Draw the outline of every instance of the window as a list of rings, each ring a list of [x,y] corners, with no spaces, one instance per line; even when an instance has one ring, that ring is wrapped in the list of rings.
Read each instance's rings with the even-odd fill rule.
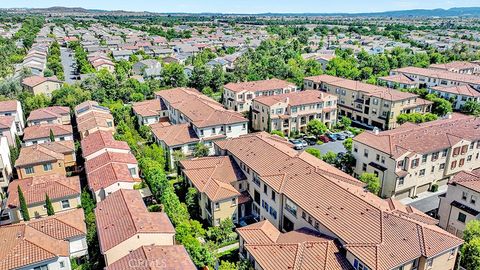
[[[229,125],[227,130],[229,131],[227,132],[231,132],[232,131],[232,127],[230,126]]]
[[[365,163],[363,163],[362,168],[363,171],[366,171],[367,169],[367,164]]]
[[[212,128],[212,132],[211,130],[212,134],[216,134],[216,129],[214,128]]]
[[[427,262],[427,269],[431,268],[433,264],[433,259],[428,259]]]
[[[108,127],[112,127],[113,125],[114,124],[110,121],[108,121],[107,124]]]
[[[421,176],[425,176],[425,169],[423,169],[419,171],[419,175]]]
[[[368,159],[368,150],[366,149],[364,149],[364,157],[367,157]]]
[[[427,161],[428,155],[429,154],[424,154],[422,157],[422,163],[425,163]]]
[[[458,155],[459,155],[460,151],[460,147],[457,147],[453,149],[453,155],[454,157]]]
[[[439,156],[439,152],[436,152],[432,154],[432,156],[431,160],[433,161],[437,160]]]
[[[461,158],[463,159],[460,159],[459,163],[459,167],[462,167],[464,165],[465,161],[465,159]]]
[[[276,194],[272,189],[271,191],[271,200],[275,202],[276,198]]]
[[[466,219],[466,215],[465,214],[460,212],[458,215],[457,221],[458,220],[460,222],[465,223]]]
[[[435,170],[435,166],[432,166],[431,169],[432,174]]]
[[[52,170],[52,164],[45,164],[44,163],[43,168],[44,171],[48,171]]]
[[[70,208],[70,204],[68,200],[63,200],[61,201],[62,207],[62,209],[65,209]]]
[[[476,196],[472,195],[470,201],[470,203],[475,204],[476,202],[476,198],[477,200]]]
[[[307,217],[306,212],[302,211],[302,217],[305,221],[306,219],[306,215]]]
[[[354,259],[354,265],[353,263],[354,269],[359,270],[369,270],[367,266],[366,266],[361,262],[357,259]]]
[[[232,198],[231,200],[231,204],[232,206],[236,205],[236,198]]]
[[[33,174],[34,172],[34,168],[32,167],[26,167],[25,169],[25,173],[28,174]]]
[[[462,146],[461,150],[461,154],[465,154],[466,153],[468,149],[468,145],[463,145],[465,146]]]
[[[271,207],[270,206],[269,211],[270,215],[275,219],[277,219],[277,214],[276,210]]]
[[[380,155],[378,153],[376,156],[376,161],[380,161]]]
[[[416,168],[417,167],[419,163],[419,159],[416,159],[412,160],[411,164],[411,168]]]
[[[458,161],[453,161],[451,164],[451,169],[452,169],[456,168],[457,162]]]
[[[462,192],[462,200],[466,201],[468,196],[468,193],[466,192]]]
[[[137,174],[136,169],[137,168],[129,168],[129,171],[131,176],[135,176]]]
[[[218,218],[216,219],[215,220],[214,225],[217,226],[221,225],[220,224],[220,219]]]
[[[440,164],[439,169],[441,170],[445,168],[445,163],[441,163],[443,164]]]
[[[471,161],[472,159],[472,155],[470,155],[467,157],[467,161]]]
[[[383,156],[381,156],[381,163],[384,164],[385,164],[385,157]]]
[[[264,193],[267,194],[268,194],[268,188],[266,184],[264,184]]]
[[[218,202],[215,202],[214,208],[215,210],[219,210],[220,206]]]
[[[442,157],[446,157],[448,153],[448,149],[444,149],[442,152]]]
[[[286,199],[285,208],[286,210],[294,216],[296,217],[297,213],[297,208],[296,204],[295,204],[291,201],[288,199]]]
[[[48,270],[48,265],[44,265],[40,266],[33,268],[35,270]]]
[[[398,185],[401,186],[404,184],[404,180],[405,178],[404,177],[400,177],[398,180]]]

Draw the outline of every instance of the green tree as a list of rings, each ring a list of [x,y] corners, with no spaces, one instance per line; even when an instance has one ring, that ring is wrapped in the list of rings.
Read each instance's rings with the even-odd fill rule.
[[[353,148],[353,139],[351,138],[347,138],[343,143],[343,145],[348,152],[351,152]]]
[[[307,125],[307,132],[315,136],[319,136],[324,134],[328,129],[326,125],[324,123],[317,119],[313,119],[315,120],[311,120]]]
[[[329,151],[325,154],[326,155],[321,156],[321,159],[325,162],[331,164],[335,164],[335,163],[337,159],[337,154],[333,153],[335,152]]]
[[[198,192],[196,188],[190,187],[189,186],[185,199],[185,203],[190,214],[193,218],[198,218],[199,216],[200,210],[198,200]]]
[[[283,132],[278,130],[272,130],[271,133],[272,135],[276,135],[281,137],[284,138],[285,136]]]
[[[343,116],[340,121],[341,124],[345,129],[350,127],[352,123],[352,120],[349,118],[345,116]]]
[[[45,206],[47,211],[47,215],[50,216],[54,215],[55,214],[53,206],[51,201],[48,195],[49,194],[45,194],[46,198],[45,199]]]
[[[17,188],[17,189],[19,200],[21,214],[24,221],[29,221],[30,219],[30,218],[27,205],[26,202],[23,192],[19,184]]]
[[[462,245],[462,256],[461,265],[466,269],[480,269],[480,238],[477,237]]]
[[[321,158],[321,154],[320,150],[313,148],[307,148],[309,149],[304,150],[308,153],[318,158]]]
[[[433,102],[432,111],[435,115],[443,116],[453,111],[452,105],[449,101],[439,97],[433,94],[427,94],[426,99]]]
[[[210,150],[209,149],[209,148],[202,143],[197,143],[193,152],[194,157],[203,157],[208,156]]]
[[[238,269],[236,264],[231,262],[225,261],[222,260],[220,263],[218,270],[236,270]]]
[[[375,174],[371,173],[362,173],[364,174],[360,175],[359,180],[367,184],[367,190],[368,190],[374,194],[378,195],[381,186],[380,185],[380,181],[378,177]]]
[[[207,232],[207,236],[209,240],[213,241],[217,244],[220,244],[229,240],[230,240],[230,236],[232,235],[234,226],[233,222],[230,218],[226,218],[220,222],[219,226],[214,226],[209,228]]]
[[[49,138],[51,142],[54,142],[55,140],[55,136],[52,129],[50,129],[49,134]]]
[[[466,225],[465,229],[463,233],[463,240],[466,242],[468,242],[476,238],[480,238],[480,220],[474,220],[476,219],[469,221]]]
[[[186,86],[188,80],[184,72],[184,67],[180,64],[173,62],[175,63],[165,64],[161,72],[162,82],[164,86],[175,87],[179,87]]]
[[[479,117],[480,115],[480,102],[472,101],[474,100],[469,100],[462,106],[461,111],[466,114],[473,115],[477,117]]]

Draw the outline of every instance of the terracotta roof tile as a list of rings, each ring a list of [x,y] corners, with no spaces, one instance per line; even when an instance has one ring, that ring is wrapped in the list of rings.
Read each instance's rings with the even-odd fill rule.
[[[27,120],[27,121],[31,121],[47,119],[52,119],[61,118],[62,116],[66,116],[70,114],[70,109],[69,107],[57,106],[52,106],[54,107],[43,108],[32,111],[29,116]]]
[[[335,100],[338,98],[331,94],[330,94],[315,90],[307,90],[305,91],[297,92],[293,92],[286,94],[268,96],[264,96],[256,97],[254,101],[270,106],[279,103],[285,103],[290,106],[294,106],[310,104],[317,103],[329,100]]]
[[[62,149],[62,151],[67,151],[66,147],[62,143],[58,142],[51,142],[47,144],[39,144],[21,148],[19,156],[15,163],[15,167],[24,167],[29,165],[33,165],[40,164],[48,162],[55,162],[59,160],[64,160],[65,158],[64,153],[56,152],[57,150]]]
[[[157,139],[163,141],[167,145],[171,147],[174,146],[181,145],[189,143],[195,143],[200,141],[200,138],[196,134],[192,127],[188,124],[180,124],[176,125],[168,125],[166,126],[162,125],[158,125],[152,126],[152,132]]]
[[[95,192],[103,188],[109,187],[113,184],[121,182],[125,182],[136,183],[141,182],[141,179],[132,177],[128,168],[128,164],[110,162],[92,172],[87,174],[88,186]]]
[[[127,143],[123,141],[119,141],[115,140],[111,132],[103,131],[100,130],[90,134],[85,138],[81,141],[82,151],[83,156],[86,157],[101,150],[106,148],[124,150],[131,150]]]
[[[480,76],[456,73],[444,70],[413,67],[405,67],[401,68],[392,70],[392,72],[398,73],[402,73],[406,75],[413,74],[428,77],[440,79],[445,79],[465,83],[476,84],[480,84]]]
[[[81,237],[85,237],[87,232],[86,227],[84,220],[84,213],[82,208],[78,208],[76,209],[67,211],[55,214],[55,215],[32,220],[24,223],[27,225],[49,236],[58,240],[68,240],[74,238]]]
[[[480,192],[480,168],[472,171],[463,171],[459,172],[452,177],[449,181],[448,183],[451,185],[460,185],[475,191]]]
[[[7,129],[9,130],[12,126],[15,120],[15,117],[11,116],[0,116],[0,129]]]
[[[26,127],[24,130],[24,135],[23,139],[24,141],[29,140],[31,140],[43,138],[49,138],[51,130],[55,136],[68,135],[73,135],[73,130],[71,125],[50,124],[48,125],[37,125]]]
[[[272,78],[274,79],[265,80],[253,81],[249,82],[231,83],[227,84],[223,87],[234,92],[249,91],[264,91],[280,89],[291,88],[296,88],[295,84],[283,80]]]
[[[18,102],[17,100],[9,100],[7,101],[0,101],[0,112],[13,112],[17,110]]]

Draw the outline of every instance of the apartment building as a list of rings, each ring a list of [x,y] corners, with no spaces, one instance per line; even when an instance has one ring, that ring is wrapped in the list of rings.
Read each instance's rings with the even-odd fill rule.
[[[453,101],[452,105],[455,110],[460,110],[464,106],[467,101],[471,101],[480,102],[480,92],[470,85],[466,84],[465,85],[453,86],[440,86],[432,87],[428,89],[429,93],[436,94],[436,95],[445,99]]]
[[[21,148],[19,156],[15,163],[16,170],[20,179],[28,177],[39,176],[55,173],[64,175],[76,165],[75,147],[73,141],[61,141],[57,142],[51,142]]]
[[[144,125],[150,125],[155,123],[168,121],[168,111],[163,101],[156,99],[152,99],[154,100],[150,100],[134,103],[132,107],[133,112],[137,119],[139,126]]]
[[[279,266],[294,269],[309,269],[326,270],[331,269],[348,270],[353,269],[345,257],[335,243],[333,238],[324,236],[316,230],[312,230],[307,228],[303,228],[284,233],[280,231],[272,224],[267,220],[236,229],[240,237],[240,253],[243,258],[247,259],[251,262],[256,270],[278,270]]]
[[[287,137],[293,132],[300,132],[305,133],[308,122],[317,119],[325,123],[327,127],[332,127],[337,122],[337,96],[319,91],[311,90],[296,92],[285,94],[270,96],[261,96],[253,99],[252,106],[252,129],[259,131],[265,131],[269,132],[276,130],[283,132]]]
[[[248,82],[232,83],[227,84],[224,86],[223,99],[223,104],[227,109],[239,112],[249,112],[253,99],[260,96],[268,96],[284,94],[297,91],[297,86],[293,83],[273,78],[275,79]]]
[[[119,141],[115,140],[111,132],[105,131],[100,130],[92,133],[81,141],[82,157],[87,161],[94,158],[99,156],[105,153],[122,153],[126,154],[131,153],[131,150],[127,143],[123,141]]]
[[[300,153],[292,149],[292,145],[274,136],[262,132],[216,142],[216,150],[218,154],[233,157],[247,178],[247,189],[252,199],[252,214],[263,220],[268,220],[274,227],[283,232],[289,232],[304,228],[316,231],[327,237],[331,237],[340,243],[341,251],[351,266],[357,269],[430,269],[449,270],[454,268],[458,248],[464,241],[438,228],[437,221],[411,207],[403,205],[392,199],[384,200],[366,191],[363,183],[305,152]]]
[[[427,68],[411,67],[405,67],[403,68],[395,69],[390,71],[390,75],[393,76],[400,74],[404,75],[415,83],[415,88],[427,88],[439,86],[445,86],[443,87],[454,86],[458,86],[467,84],[473,87],[478,90],[480,89],[480,77],[475,75],[458,73],[452,72],[446,70],[438,69]],[[395,81],[390,77],[383,78],[379,78],[379,81],[383,81],[390,87],[395,87]]]
[[[56,124],[63,125],[71,125],[70,112],[70,108],[62,106],[53,106],[51,107],[43,108],[31,111],[27,120],[27,126],[40,125]]]
[[[63,82],[59,80],[55,76],[51,77],[46,77],[34,75],[35,76],[28,77],[22,80],[22,85],[26,91],[28,91],[35,95],[45,94],[48,98],[52,96],[52,92],[61,88]]]
[[[455,61],[451,62],[442,64],[433,64],[428,67],[431,69],[442,70],[456,73],[463,74],[475,75],[480,73],[480,65],[471,62],[465,61]]]
[[[127,255],[106,267],[105,270],[124,270],[133,267],[137,267],[142,268],[146,265],[150,266],[150,269],[170,269],[193,270],[197,269],[190,258],[184,246],[180,245],[166,246],[160,246],[150,245],[148,246],[142,246],[132,251]]]
[[[323,91],[338,96],[338,117],[345,116],[367,127],[376,127],[383,130],[393,129],[398,126],[396,120],[397,116],[403,113],[425,113],[431,111],[432,102],[422,99],[416,94],[409,93],[374,85],[327,75],[319,75],[321,76],[308,77],[304,79],[304,85],[305,89],[311,89]]]
[[[45,233],[29,226],[25,224],[15,224],[17,225],[4,226],[0,227],[0,241],[2,241],[2,253],[0,256],[0,265],[1,269],[55,269],[70,270],[72,269],[69,256],[69,245],[67,241],[56,239]],[[22,259],[18,259],[20,255]]]
[[[50,174],[48,175],[31,177],[12,181],[9,185],[8,189],[7,208],[5,211],[9,216],[9,220],[3,223],[17,223],[23,219],[20,208],[20,202],[18,192],[19,186],[23,193],[26,201],[30,218],[34,219],[47,216],[47,210],[45,206],[46,194],[50,197],[55,214],[76,208],[81,204],[80,199],[80,180],[78,176],[74,177],[69,177],[59,174]]]
[[[251,198],[245,193],[247,187],[246,178],[236,162],[225,155],[220,157],[208,157],[196,159],[180,161],[180,167],[185,180],[188,185],[195,188],[198,192],[198,204],[200,207],[200,217],[213,226],[219,226],[222,221],[228,218],[237,224],[240,218],[250,214],[246,209],[250,209]]]
[[[467,223],[472,220],[480,219],[480,207],[477,203],[480,197],[480,169],[476,169],[471,171],[461,171],[456,174],[449,180],[447,193],[441,196],[440,199],[438,215],[440,220],[439,225],[440,227],[457,236],[462,237]]]
[[[212,142],[223,139],[236,137],[248,133],[248,119],[244,118],[240,113],[230,111],[223,108],[221,104],[191,88],[173,88],[175,89],[163,90],[156,93],[157,99],[164,103],[168,111],[168,115],[171,125],[159,123],[152,127],[153,136],[158,143],[167,150],[170,157],[170,162],[173,167],[173,151],[181,150],[186,156],[190,156],[196,144],[200,142],[207,146],[210,150],[210,154],[214,153]]]
[[[50,142],[51,142],[51,135],[53,134],[54,141],[60,142],[63,141],[73,141],[73,129],[71,125],[49,124],[44,125],[36,125],[30,126],[25,128],[23,140],[26,146],[28,146]]]
[[[126,190],[120,189],[109,196],[104,200],[98,203],[95,211],[97,232],[99,240],[101,254],[104,256],[106,266],[109,266],[115,262],[128,255],[133,251],[143,246],[173,246],[175,243],[175,230],[168,217],[164,212],[149,212],[146,207],[139,192],[135,190]]]
[[[0,194],[4,194],[12,177],[12,166],[11,162],[10,149],[6,138],[4,137],[0,137]]]
[[[139,172],[138,163],[135,157],[130,153],[124,153],[106,152],[85,162],[85,169],[89,188],[95,196],[96,202],[103,200],[112,193],[120,189],[128,189],[133,190],[135,185],[141,183]]]
[[[367,172],[377,174],[381,182],[381,196],[392,197],[399,199],[416,196],[421,193],[429,191],[434,184],[440,186],[446,185],[451,176],[463,170],[471,170],[480,167],[479,155],[480,151],[480,134],[477,127],[480,123],[480,119],[460,114],[454,114],[447,118],[420,124],[407,123],[394,130],[379,132],[364,132],[353,139],[353,154],[356,160],[354,171],[357,175]]]
[[[23,135],[23,130],[25,126],[24,116],[22,106],[20,102],[16,100],[11,100],[7,101],[0,101],[0,116],[13,116],[15,119],[15,128],[17,132],[17,134],[22,135]]]

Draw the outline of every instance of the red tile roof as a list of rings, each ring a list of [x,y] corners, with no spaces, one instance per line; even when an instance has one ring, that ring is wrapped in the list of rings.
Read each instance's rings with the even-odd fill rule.
[[[97,127],[101,127],[110,128],[107,123],[107,122],[111,122],[112,123],[112,127],[111,127],[113,130],[113,124],[114,120],[112,115],[110,113],[93,110],[79,117],[77,117],[77,125],[79,132],[83,132],[88,131]]]
[[[480,169],[476,169],[472,171],[463,171],[459,172],[454,176],[450,179],[448,183],[451,185],[459,185],[475,191],[480,192]]]
[[[166,145],[170,147],[192,143],[200,142],[199,138],[193,129],[189,124],[168,125],[166,126],[162,124],[160,125],[151,125],[152,132],[157,139],[163,141]]]
[[[269,96],[260,96],[255,98],[254,101],[261,103],[265,105],[270,106],[274,105],[278,103],[285,103],[290,106],[296,106],[301,105],[312,104],[321,102],[329,100],[335,100],[338,98],[334,95],[330,94],[320,91],[314,90],[307,90],[305,91],[297,92],[293,92],[286,94],[275,95]]]
[[[31,140],[43,138],[49,138],[51,130],[55,136],[68,135],[73,135],[73,130],[71,125],[49,124],[47,125],[37,125],[26,127],[24,130],[24,135],[23,139],[24,141],[29,140]]]
[[[151,100],[150,100],[134,103],[132,107],[134,113],[143,117],[154,116],[159,116],[161,110],[165,110],[167,109],[161,100],[155,99]]]
[[[41,120],[46,119],[50,119],[61,118],[62,116],[66,116],[70,114],[70,109],[69,107],[59,106],[53,106],[51,107],[38,109],[31,112],[27,120],[28,121]]]
[[[84,212],[82,208],[78,208],[73,210],[57,213],[55,215],[32,220],[24,223],[38,231],[58,240],[67,240],[76,238],[81,237],[85,237],[87,232],[86,225],[84,221]]]
[[[65,159],[65,154],[74,153],[73,145],[73,141],[64,141],[62,142],[50,142],[42,144],[39,144],[21,148],[19,156],[15,163],[15,167],[24,167],[30,165],[35,165],[44,163],[49,162],[54,162]]]
[[[15,120],[15,117],[11,116],[0,116],[0,129],[11,129],[13,124]]]
[[[184,246],[180,245],[174,245],[172,246],[143,246],[133,251],[128,255],[113,263],[106,267],[106,270],[124,270],[132,267],[132,262],[143,262],[136,266],[135,269],[142,270],[195,270],[197,269],[191,260]]]
[[[472,97],[480,97],[480,92],[474,88],[470,85],[461,85],[459,86],[451,86],[443,87],[445,86],[432,87],[431,89],[447,93],[449,93],[457,95],[462,95]]]
[[[100,244],[100,248],[103,253],[120,244],[124,241],[135,235],[140,233],[159,234],[174,234],[175,230],[168,217],[164,212],[148,212],[140,194],[138,190],[119,190],[108,196],[105,200],[98,203],[95,211],[97,230]]]
[[[51,175],[38,176],[15,180],[10,183],[8,187],[8,194],[7,205],[11,208],[19,207],[18,186],[20,186],[25,198],[26,202],[28,205],[40,203],[45,203],[45,193],[49,196],[52,201],[70,197],[79,197],[81,192],[80,185],[80,181],[78,176],[72,177],[67,177],[63,175],[55,174],[49,174]]]
[[[444,70],[413,67],[405,67],[403,68],[395,69],[391,72],[407,74],[405,75],[411,74],[440,79],[444,79],[454,81],[465,83],[475,84],[476,85],[480,84],[480,76],[456,73]]]
[[[85,162],[85,166],[87,174],[91,173],[109,164],[109,163],[128,164],[133,164],[137,165],[138,163],[134,155],[130,153],[128,153],[127,153],[106,152],[102,154]]]
[[[272,78],[274,79],[245,82],[235,83],[229,83],[224,86],[224,88],[230,90],[234,92],[249,91],[253,92],[258,91],[266,91],[279,89],[292,88],[296,88],[295,84],[280,79]]]
[[[22,84],[23,84],[30,87],[34,87],[42,83],[49,81],[59,83],[63,83],[55,77],[51,77],[35,76],[30,76],[32,77],[28,77],[22,80]]]
[[[132,177],[128,168],[127,164],[110,162],[92,172],[87,174],[88,186],[95,192],[103,188],[106,188],[116,183],[123,182],[137,183],[141,182],[141,179]]]
[[[0,112],[13,112],[17,110],[18,101],[16,100],[9,100],[7,101],[0,101]]]
[[[100,130],[90,134],[85,138],[81,142],[82,153],[84,157],[86,157],[101,150],[106,148],[124,150],[131,150],[127,143],[123,141],[119,141],[115,140],[111,132],[103,131]]]

